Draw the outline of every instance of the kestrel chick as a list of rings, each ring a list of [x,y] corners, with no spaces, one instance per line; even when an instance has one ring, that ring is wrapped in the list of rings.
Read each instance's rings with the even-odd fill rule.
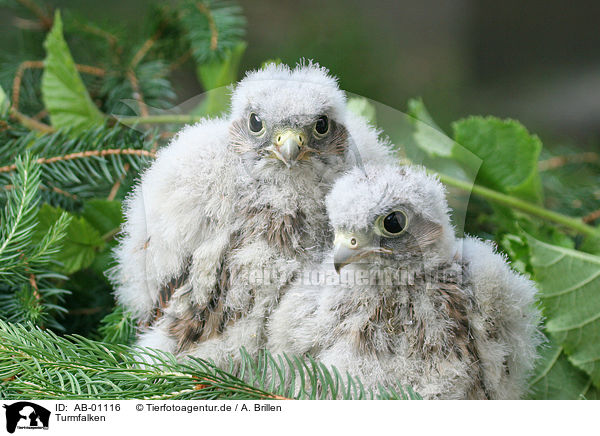
[[[113,273],[117,298],[146,326],[138,345],[158,348],[182,356],[191,354],[225,364],[230,357],[239,356],[239,348],[243,346],[252,353],[264,345],[266,320],[293,279],[307,262],[313,261],[324,241],[330,240],[324,199],[335,179],[362,156],[375,161],[387,161],[390,151],[386,143],[378,140],[378,133],[361,118],[347,112],[345,95],[323,67],[311,63],[294,68],[271,64],[261,70],[249,73],[234,89],[230,114],[226,118],[204,120],[181,131],[167,147],[162,149],[125,204],[126,223],[116,254],[118,264]],[[353,142],[371,145],[354,150]]]
[[[273,353],[310,354],[325,363],[357,377],[368,387],[377,389],[380,384],[387,387],[411,386],[425,398],[454,399],[516,399],[522,395],[526,386],[526,378],[533,366],[540,337],[538,331],[540,315],[534,305],[536,289],[531,281],[511,269],[505,257],[497,253],[491,244],[474,238],[457,239],[451,224],[444,189],[438,180],[417,167],[366,165],[364,169],[356,168],[338,180],[327,198],[327,209],[335,234],[334,248],[323,263],[312,269],[308,268],[284,297],[269,323],[269,348]]]

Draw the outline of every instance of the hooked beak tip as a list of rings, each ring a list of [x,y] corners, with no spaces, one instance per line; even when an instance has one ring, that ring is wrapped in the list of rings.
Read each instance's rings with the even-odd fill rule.
[[[282,157],[285,164],[289,168],[295,164],[297,158],[300,153],[300,147],[299,143],[291,138],[290,138],[280,147],[279,151]]]
[[[341,269],[345,266],[352,262],[360,252],[355,249],[350,248],[343,243],[339,243],[334,246],[333,261],[334,267],[337,273],[340,274]]]

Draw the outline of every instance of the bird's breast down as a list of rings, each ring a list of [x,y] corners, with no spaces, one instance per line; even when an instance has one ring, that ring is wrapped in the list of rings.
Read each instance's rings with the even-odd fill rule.
[[[445,271],[445,282],[431,282],[429,277],[416,272],[412,283],[396,286],[379,283],[364,285],[338,283],[334,286],[325,286],[317,297],[316,310],[308,316],[302,315],[302,320],[283,320],[277,312],[271,329],[286,324],[297,325],[292,335],[284,335],[284,341],[272,334],[272,345],[280,352],[308,352],[315,344],[319,344],[317,359],[334,366],[342,373],[348,372],[356,376],[368,387],[377,389],[378,384],[394,388],[397,383],[411,386],[426,398],[491,398],[492,394],[487,389],[478,349],[473,338],[471,320],[477,317],[477,307],[469,285],[456,272],[456,264]],[[303,299],[315,294],[306,289],[294,287],[284,297],[278,313],[284,311],[288,317],[295,317],[293,307],[308,307]],[[312,338],[304,344],[295,339],[308,337]]]
[[[265,342],[265,323],[292,281],[302,270],[304,265],[320,256],[323,241],[331,240],[324,204],[326,185],[312,176],[307,180],[295,180],[287,184],[280,179],[275,183],[254,179],[244,172],[234,180],[233,196],[225,200],[232,206],[232,214],[227,217],[230,235],[220,254],[207,258],[205,250],[197,250],[190,256],[188,277],[185,281],[191,285],[182,292],[175,291],[176,296],[166,311],[168,320],[161,324],[161,329],[168,332],[170,343],[177,344],[173,351],[181,356],[192,354],[225,364],[230,357],[239,357],[238,349],[244,346],[249,352]]]

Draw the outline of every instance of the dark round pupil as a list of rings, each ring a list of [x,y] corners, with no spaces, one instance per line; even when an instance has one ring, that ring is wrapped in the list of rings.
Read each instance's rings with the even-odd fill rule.
[[[403,213],[399,212],[392,212],[384,218],[384,223],[383,223],[385,230],[392,234],[396,234],[401,232],[404,230],[406,223],[406,218]]]
[[[325,116],[321,116],[317,121],[315,127],[315,129],[319,134],[323,134],[327,133],[329,127],[328,118]]]
[[[252,113],[250,116],[249,125],[252,132],[258,132],[262,130],[263,124],[261,119],[256,114]]]

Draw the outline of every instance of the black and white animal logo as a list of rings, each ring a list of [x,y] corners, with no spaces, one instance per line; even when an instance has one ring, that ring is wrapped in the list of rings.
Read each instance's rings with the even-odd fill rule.
[[[31,402],[21,401],[23,402],[17,402],[10,405],[4,405],[6,417],[6,428],[9,433],[13,434],[18,426],[18,428],[33,429],[48,429],[51,412],[43,407]]]

